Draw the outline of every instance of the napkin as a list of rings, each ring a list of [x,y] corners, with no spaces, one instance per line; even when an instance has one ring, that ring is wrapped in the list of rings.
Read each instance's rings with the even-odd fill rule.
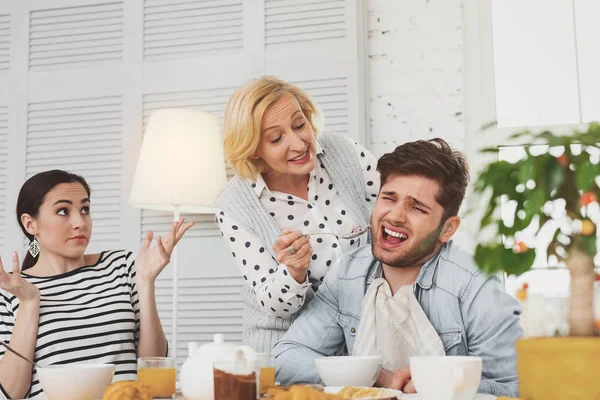
[[[352,354],[356,356],[378,355],[383,357],[383,368],[393,372],[409,364],[409,358],[413,356],[441,356],[445,355],[442,341],[428,319],[414,295],[412,286],[403,286],[393,296],[389,285],[385,279],[381,278],[373,280],[363,300],[360,322]]]

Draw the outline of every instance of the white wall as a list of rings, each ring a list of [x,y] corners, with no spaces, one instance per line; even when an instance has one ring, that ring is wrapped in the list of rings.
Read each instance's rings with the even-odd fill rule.
[[[475,153],[465,138],[469,137],[465,120],[465,82],[463,0],[368,0],[368,75],[367,79],[371,149],[375,155],[379,156],[394,149],[398,145],[410,141],[440,137],[447,141],[452,147],[466,152],[470,162],[476,167]],[[463,217],[462,225],[454,237],[455,241],[468,251],[473,251],[477,220],[473,217]],[[462,210],[468,208],[468,194]]]
[[[465,135],[464,112],[462,0],[368,0],[368,95],[372,149],[376,155],[389,151],[399,144],[409,141],[439,137],[443,138],[456,148],[463,149]]]

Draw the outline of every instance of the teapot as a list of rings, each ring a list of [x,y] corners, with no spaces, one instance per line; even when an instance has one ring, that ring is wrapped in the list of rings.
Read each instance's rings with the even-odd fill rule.
[[[229,361],[238,358],[242,355],[249,360],[255,358],[255,352],[247,346],[239,346],[225,342],[223,334],[215,334],[213,342],[200,346],[195,342],[188,342],[188,357],[181,368],[180,375],[180,381],[182,393],[186,400],[214,400],[213,362],[217,361]]]

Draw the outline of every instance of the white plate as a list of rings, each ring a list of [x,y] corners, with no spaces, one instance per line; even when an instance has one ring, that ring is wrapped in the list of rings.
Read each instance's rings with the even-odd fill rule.
[[[340,387],[330,386],[331,387],[326,387],[324,388],[324,392],[331,394],[338,394],[343,388],[344,387]],[[399,400],[403,394],[404,393],[398,390],[390,389],[384,389],[389,392],[391,396],[396,396]],[[360,399],[367,400],[372,400],[381,399],[380,397],[374,398],[368,397],[370,398],[362,398]]]
[[[402,392],[397,391],[390,389],[386,389],[395,392],[401,393],[401,395],[395,395],[397,396],[399,400],[423,400],[423,398],[418,394],[402,394]],[[497,398],[498,397],[492,395],[486,394],[476,394],[473,400],[496,400]]]

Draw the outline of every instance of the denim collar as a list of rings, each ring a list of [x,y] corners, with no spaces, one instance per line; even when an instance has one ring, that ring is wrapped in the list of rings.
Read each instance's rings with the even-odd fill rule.
[[[441,255],[445,250],[448,243],[444,243],[440,248],[436,254],[423,265],[418,275],[415,283],[422,289],[430,289],[433,283],[433,279],[437,268],[439,259]],[[366,284],[368,288],[374,279],[382,277],[382,265],[380,261],[374,258],[367,274]]]

